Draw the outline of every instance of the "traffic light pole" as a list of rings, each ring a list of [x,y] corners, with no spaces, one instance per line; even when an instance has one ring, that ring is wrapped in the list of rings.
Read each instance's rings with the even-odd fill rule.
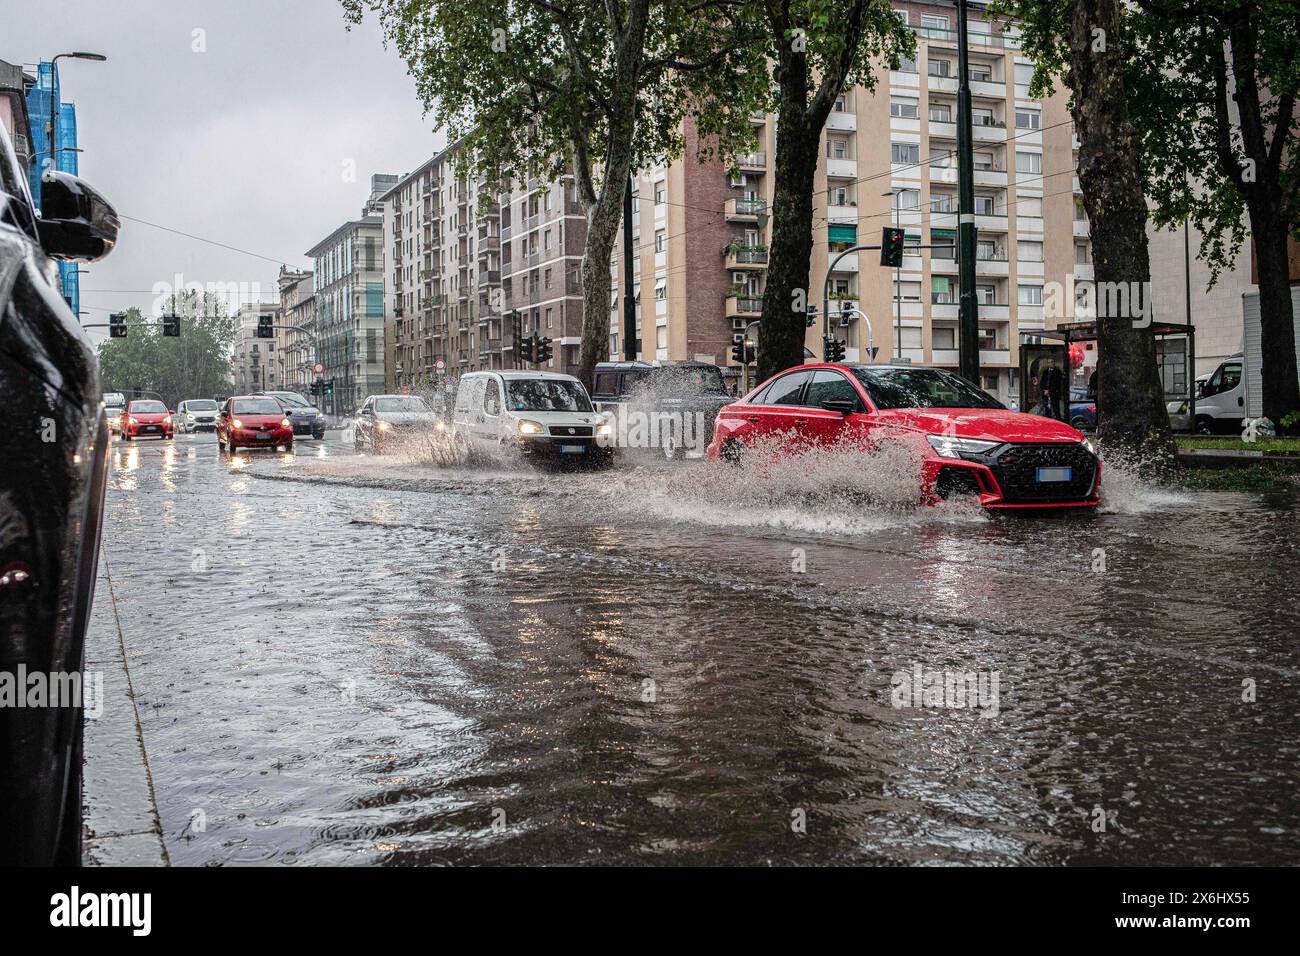
[[[842,252],[829,263],[823,289],[823,306],[822,310],[824,331],[823,336],[823,341],[830,338],[830,320],[829,305],[831,276],[840,260],[849,255],[862,251],[881,250],[881,245],[856,245]]]
[[[973,384],[979,385],[978,305],[975,290],[975,232],[973,166],[972,117],[969,69],[967,17],[967,0],[957,0],[957,19],[959,72],[957,133],[958,145],[959,189],[958,239],[959,247],[959,373]]]

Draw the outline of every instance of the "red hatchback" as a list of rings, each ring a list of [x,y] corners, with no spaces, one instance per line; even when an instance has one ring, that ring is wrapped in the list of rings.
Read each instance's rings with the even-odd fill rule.
[[[157,437],[167,441],[174,437],[174,430],[171,416],[164,402],[153,400],[133,400],[128,402],[120,416],[119,423],[120,434],[125,441],[141,437]]]
[[[930,502],[965,494],[975,495],[988,508],[1023,509],[1095,506],[1099,500],[1101,464],[1092,445],[1073,427],[1053,419],[1011,411],[981,389],[942,369],[907,365],[845,364],[806,364],[778,374],[719,413],[708,457],[738,460],[747,444],[776,440],[778,446],[841,445],[871,448],[886,440],[905,441],[919,451],[921,497]]]
[[[280,403],[273,398],[262,396],[237,396],[229,399],[218,417],[216,431],[219,446],[232,453],[241,447],[262,447],[275,448],[281,445],[292,451],[293,443],[293,428]]]

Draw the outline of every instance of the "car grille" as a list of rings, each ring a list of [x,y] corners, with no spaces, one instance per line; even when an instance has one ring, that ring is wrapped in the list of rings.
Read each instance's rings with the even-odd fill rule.
[[[1006,501],[1045,503],[1088,500],[1096,478],[1097,459],[1082,443],[1066,442],[1062,443],[1030,443],[1005,445],[989,463]],[[1037,482],[1036,469],[1042,467],[1071,467],[1072,473],[1071,481],[1043,483]]]
[[[558,425],[554,426],[550,426],[548,430],[550,435],[562,438],[577,437],[592,437],[593,431],[592,426],[579,426]]]

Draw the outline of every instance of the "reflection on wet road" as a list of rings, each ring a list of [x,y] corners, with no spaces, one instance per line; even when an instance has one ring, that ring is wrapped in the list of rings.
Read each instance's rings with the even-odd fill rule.
[[[1291,598],[1300,558],[1296,497],[1159,494],[1116,479],[1103,513],[1065,519],[993,519],[964,509],[915,509],[855,498],[851,477],[822,486],[804,476],[736,477],[703,462],[630,466],[602,474],[435,467],[353,454],[347,441],[301,442],[297,455],[243,454],[232,465],[208,436],[179,436],[174,444],[115,444],[105,545],[123,622],[168,851],[175,863],[1215,863],[1300,863],[1300,822],[1296,794],[1300,610]]]

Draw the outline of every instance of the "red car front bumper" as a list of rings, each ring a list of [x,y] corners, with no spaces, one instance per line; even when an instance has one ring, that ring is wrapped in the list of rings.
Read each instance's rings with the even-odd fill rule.
[[[923,497],[927,504],[937,504],[947,498],[949,489],[968,492],[976,490],[981,505],[985,508],[999,510],[1039,510],[1094,507],[1100,503],[1101,462],[1097,459],[1091,481],[1081,488],[1065,487],[1060,494],[1045,493],[1042,500],[1033,500],[1022,493],[1018,494],[1004,486],[1006,478],[1001,483],[994,469],[985,464],[959,459],[928,457],[922,460],[922,481]]]
[[[228,441],[233,441],[239,447],[253,448],[261,446],[273,447],[292,444],[294,435],[292,427],[278,427],[269,431],[250,428],[230,428]]]
[[[173,438],[174,433],[174,426],[169,423],[139,423],[135,424],[127,423],[122,429],[122,434],[133,439],[143,437]]]

